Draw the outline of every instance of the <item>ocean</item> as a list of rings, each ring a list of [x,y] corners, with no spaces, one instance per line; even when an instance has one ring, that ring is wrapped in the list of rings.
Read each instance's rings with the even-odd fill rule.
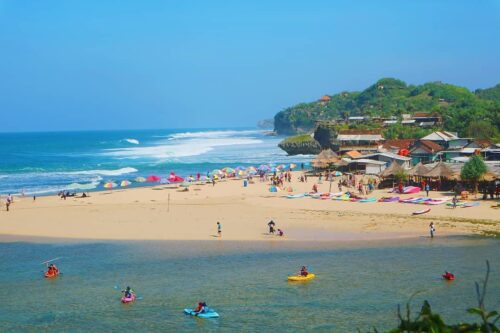
[[[250,129],[185,129],[181,130],[137,130],[21,133],[0,133],[0,194],[19,193],[42,195],[55,193],[61,190],[77,191],[102,190],[104,182],[111,181],[118,183],[123,180],[133,181],[138,176],[144,177],[155,175],[165,178],[172,172],[185,177],[199,172],[204,175],[209,171],[226,167],[246,166],[273,163],[300,163],[310,161],[310,156],[289,156],[276,146],[283,137],[269,136],[262,130]],[[130,186],[151,185],[147,183],[135,183]]]
[[[262,242],[200,241],[75,242],[61,243],[51,241],[0,243],[0,332],[290,332],[357,332],[358,327],[363,333],[375,326],[382,333],[397,325],[397,304],[404,306],[415,293],[411,302],[412,314],[416,315],[424,300],[428,300],[433,308],[448,323],[478,320],[465,310],[476,305],[474,282],[484,279],[486,260],[490,260],[492,269],[485,305],[489,311],[500,309],[500,273],[499,240],[476,237],[446,237],[431,239],[426,237],[410,240],[352,243],[314,243],[310,244]],[[200,299],[219,312],[220,319],[201,319],[183,315],[183,308],[194,306]],[[304,283],[287,283],[287,276],[296,273],[303,264],[318,276],[314,280]],[[42,262],[60,256],[56,263],[63,274],[58,279],[44,279]],[[120,290],[130,285],[141,299],[132,304],[120,304]],[[445,269],[454,272],[457,280],[448,283],[440,278]]]

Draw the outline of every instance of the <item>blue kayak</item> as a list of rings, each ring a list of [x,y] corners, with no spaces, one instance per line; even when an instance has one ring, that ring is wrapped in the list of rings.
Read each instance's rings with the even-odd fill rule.
[[[204,312],[200,313],[195,313],[193,309],[186,308],[185,310],[184,308],[184,313],[189,315],[194,316],[201,318],[219,318],[219,314],[213,310],[207,308]]]

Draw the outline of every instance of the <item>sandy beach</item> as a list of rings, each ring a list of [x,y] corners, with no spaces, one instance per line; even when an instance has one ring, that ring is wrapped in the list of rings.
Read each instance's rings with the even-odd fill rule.
[[[90,193],[89,198],[68,198],[64,200],[56,196],[38,197],[35,202],[30,198],[17,198],[8,213],[3,208],[0,214],[0,234],[14,241],[20,237],[43,237],[110,240],[257,240],[337,241],[387,239],[428,236],[428,226],[431,220],[436,224],[437,235],[470,234],[499,234],[499,212],[491,207],[492,202],[481,202],[480,206],[467,208],[452,208],[445,205],[432,206],[430,213],[413,217],[411,213],[427,206],[411,204],[373,202],[365,203],[314,199],[310,198],[286,199],[287,192],[268,192],[269,184],[257,181],[244,188],[242,180],[229,179],[215,184],[191,185],[188,191],[168,185]],[[308,183],[298,183],[298,172],[294,172],[291,185],[296,193],[309,192],[317,178],[310,177]],[[286,236],[282,237],[267,234],[267,222],[272,219],[276,222],[276,227],[284,230]],[[375,191],[368,196],[378,198],[389,195],[387,189]],[[222,238],[217,238],[216,221],[222,223]],[[318,185],[320,192],[327,192],[329,188],[328,181]],[[430,197],[442,197],[445,193],[431,192]],[[331,192],[336,192],[337,187],[334,181]],[[420,193],[412,196],[424,196]]]

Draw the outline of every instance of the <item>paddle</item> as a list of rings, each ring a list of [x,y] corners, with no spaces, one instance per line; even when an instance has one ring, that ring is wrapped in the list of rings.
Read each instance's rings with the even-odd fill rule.
[[[63,257],[59,257],[52,259],[41,263],[43,266],[43,264],[47,264],[47,263],[61,259]]]

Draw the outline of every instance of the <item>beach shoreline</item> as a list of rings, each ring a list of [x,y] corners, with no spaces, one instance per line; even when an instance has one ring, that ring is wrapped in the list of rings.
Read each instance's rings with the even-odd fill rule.
[[[414,238],[429,235],[428,226],[431,221],[437,226],[437,236],[466,235],[497,235],[500,231],[498,212],[490,207],[488,202],[481,202],[480,206],[454,209],[445,205],[431,206],[431,212],[424,215],[412,216],[412,212],[428,206],[411,204],[374,202],[363,203],[305,198],[287,200],[285,191],[275,193],[269,192],[269,182],[261,182],[256,178],[255,182],[244,188],[242,180],[229,179],[215,184],[191,185],[188,190],[167,185],[93,192],[86,198],[67,197],[66,201],[56,196],[39,197],[34,201],[30,197],[16,198],[9,212],[0,211],[0,235],[13,239],[27,237],[47,237],[57,239],[109,240],[200,240],[219,241],[223,240],[285,242],[296,241],[335,242]],[[300,172],[294,172],[292,183],[285,183],[286,187],[293,187],[293,193],[309,192],[317,178],[311,176],[307,183],[297,181]],[[284,237],[267,234],[267,222],[274,219],[277,228],[283,228]],[[373,191],[368,197],[379,198],[390,195],[385,189]],[[330,184],[326,182],[318,184],[319,192],[328,192]],[[216,221],[222,223],[222,238],[217,237]],[[443,197],[445,193],[431,192],[430,197]],[[411,196],[425,196],[421,193]]]

